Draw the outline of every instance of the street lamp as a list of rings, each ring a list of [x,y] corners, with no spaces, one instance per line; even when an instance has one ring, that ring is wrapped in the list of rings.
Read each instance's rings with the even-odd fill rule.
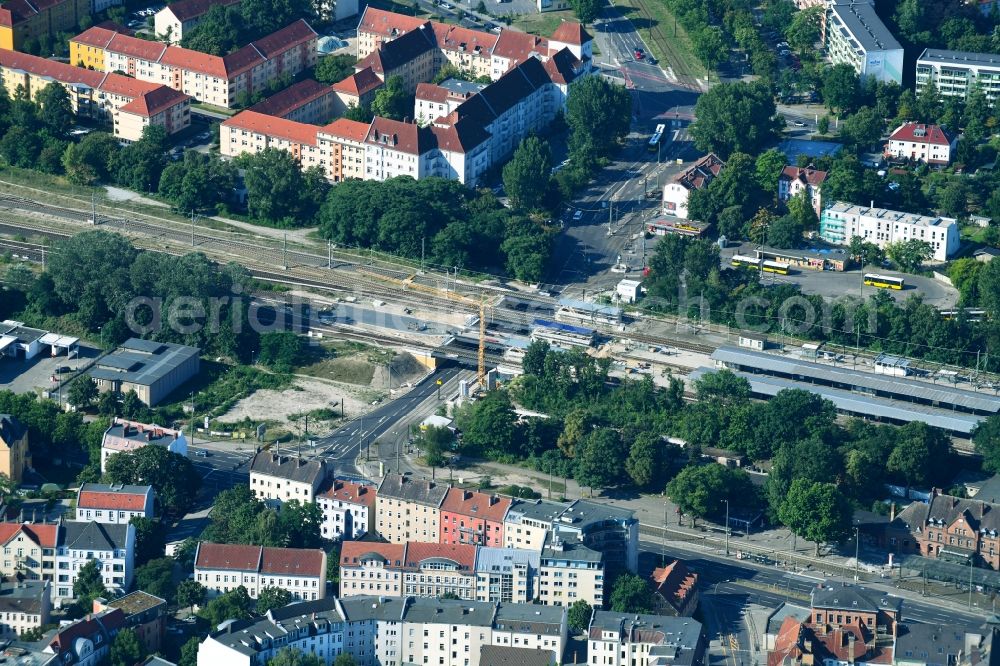
[[[725,550],[725,554],[728,558],[729,554],[729,538],[730,534],[729,519],[729,500],[725,499],[724,501],[726,505],[726,520],[725,527],[726,531]]]
[[[853,528],[855,535],[856,548],[855,561],[855,571],[854,580],[859,582],[859,529],[856,525]]]

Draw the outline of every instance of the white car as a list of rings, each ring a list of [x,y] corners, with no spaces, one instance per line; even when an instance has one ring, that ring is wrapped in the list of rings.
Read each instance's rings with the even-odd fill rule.
[[[583,211],[582,210],[578,210],[573,214],[573,219],[574,221],[578,221],[582,220],[583,215]]]

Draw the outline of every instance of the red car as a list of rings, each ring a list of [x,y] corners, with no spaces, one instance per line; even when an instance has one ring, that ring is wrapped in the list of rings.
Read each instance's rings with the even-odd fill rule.
[[[644,53],[643,49],[636,49],[634,53],[636,61],[637,60],[643,60],[644,58]]]

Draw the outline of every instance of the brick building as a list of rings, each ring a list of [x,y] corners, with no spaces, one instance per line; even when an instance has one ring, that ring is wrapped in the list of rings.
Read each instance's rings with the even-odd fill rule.
[[[653,588],[654,608],[659,615],[692,616],[697,609],[699,599],[698,574],[690,571],[682,560],[675,560],[667,566],[655,568],[651,576],[651,583]]]

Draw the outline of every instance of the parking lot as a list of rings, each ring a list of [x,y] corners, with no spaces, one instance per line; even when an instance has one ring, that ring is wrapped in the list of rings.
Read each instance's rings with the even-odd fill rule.
[[[0,355],[0,390],[9,390],[17,393],[40,392],[54,389],[57,384],[51,380],[57,374],[57,369],[66,367],[71,368],[69,372],[63,373],[66,381],[75,376],[78,369],[89,364],[100,353],[97,348],[85,346],[82,342],[79,347],[79,357],[70,359],[63,355],[52,357],[45,351],[26,361]]]
[[[127,27],[138,32],[144,31],[148,28],[151,33],[152,19],[158,11],[164,8],[164,5],[151,5],[133,12],[128,15]]]

